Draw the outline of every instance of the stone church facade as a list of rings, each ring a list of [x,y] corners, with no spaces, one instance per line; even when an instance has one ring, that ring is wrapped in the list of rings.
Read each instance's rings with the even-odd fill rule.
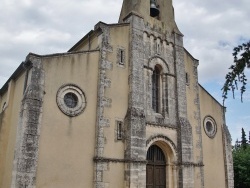
[[[174,12],[171,0],[124,0],[118,24],[97,23],[94,28],[67,52],[58,54],[40,55],[30,53],[24,62],[19,66],[0,91],[0,187],[7,188],[43,188],[70,188],[92,188],[207,188],[233,188],[233,170],[231,146],[231,138],[225,122],[224,107],[215,100],[198,82],[198,75],[197,68],[199,63],[183,46],[183,37],[174,20]]]

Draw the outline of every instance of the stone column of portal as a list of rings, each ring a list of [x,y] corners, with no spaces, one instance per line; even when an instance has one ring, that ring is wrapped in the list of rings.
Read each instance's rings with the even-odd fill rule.
[[[126,22],[130,22],[131,26],[130,35],[130,49],[129,72],[129,99],[128,110],[125,119],[125,160],[127,161],[125,171],[125,187],[130,188],[139,188],[146,187],[146,137],[145,139],[146,131],[145,121],[144,102],[144,81],[143,56],[143,35],[144,23],[142,18],[136,15],[131,14],[127,19]]]
[[[176,90],[177,106],[178,128],[178,143],[179,177],[179,188],[194,188],[194,177],[193,148],[193,144],[192,127],[189,122],[187,118],[187,110],[186,87],[186,80],[184,58],[183,40],[183,36],[179,34],[174,33],[175,55],[175,63],[176,85]]]
[[[25,91],[21,106],[19,121],[18,126],[17,136],[13,166],[12,175],[12,181],[11,188],[19,188],[23,187],[28,188],[36,188],[36,177],[38,158],[39,142],[40,132],[42,113],[42,107],[44,92],[44,71],[42,68],[42,64],[41,59],[33,56],[29,56],[26,61],[32,63],[32,67],[30,71],[31,77],[30,81],[27,85],[26,91]]]

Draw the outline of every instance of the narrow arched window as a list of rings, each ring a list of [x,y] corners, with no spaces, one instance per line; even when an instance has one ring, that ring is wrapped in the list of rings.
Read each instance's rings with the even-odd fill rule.
[[[155,68],[153,72],[152,79],[152,107],[155,112],[158,113],[160,112],[160,106],[159,101],[160,103],[160,70],[156,65]]]

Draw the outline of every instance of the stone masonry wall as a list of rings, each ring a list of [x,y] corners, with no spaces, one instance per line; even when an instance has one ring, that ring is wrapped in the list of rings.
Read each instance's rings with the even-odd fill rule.
[[[21,107],[18,128],[16,144],[14,161],[12,175],[12,188],[36,188],[36,175],[38,159],[39,141],[41,123],[42,113],[42,108],[44,92],[44,71],[42,67],[42,63],[41,59],[33,56],[28,56],[26,62],[32,62],[31,75],[31,80],[28,84],[24,95]]]
[[[144,96],[144,81],[143,60],[144,56],[143,43],[143,37],[144,23],[142,18],[136,15],[131,15],[126,22],[130,22],[131,26],[130,40],[131,42],[129,52],[130,50],[129,69],[129,99],[128,110],[125,119],[125,159],[131,162],[126,164],[125,176],[126,186],[129,188],[146,187],[146,165],[145,161],[146,157],[146,130],[145,121]]]
[[[234,178],[233,163],[232,148],[231,139],[232,141],[231,136],[227,126],[225,125],[223,125],[223,131],[224,147],[224,156],[225,162],[226,180],[227,188],[233,188],[234,186]]]
[[[101,29],[102,33],[101,35],[102,39],[101,38],[102,41],[100,51],[99,68],[99,72],[98,95],[98,99],[97,103],[98,105],[97,109],[96,132],[96,137],[95,156],[94,160],[95,164],[95,176],[94,183],[95,183],[94,187],[97,188],[105,188],[109,186],[108,184],[104,182],[103,176],[104,172],[108,170],[108,162],[102,160],[103,156],[104,148],[105,143],[104,128],[110,126],[110,120],[106,117],[104,117],[104,111],[106,107],[110,107],[111,105],[111,99],[105,97],[105,90],[111,86],[111,81],[108,77],[107,79],[106,71],[112,69],[113,64],[107,60],[107,53],[111,53],[113,50],[112,46],[110,46],[110,36],[109,27],[102,23],[100,23],[96,25],[95,29]]]
[[[194,188],[194,172],[193,151],[193,142],[192,127],[189,122],[187,118],[187,108],[186,89],[185,70],[184,57],[183,40],[183,36],[178,34],[174,33],[174,37],[175,55],[174,53],[175,59],[175,63],[176,85],[177,114],[178,124],[178,138],[179,170],[179,188]]]
[[[196,156],[194,156],[194,159],[196,163],[201,164],[196,167],[197,168],[198,168],[200,176],[197,179],[196,177],[196,181],[198,181],[200,187],[203,188],[204,186],[204,173],[203,154],[202,133],[202,124],[201,120],[200,103],[199,91],[198,74],[198,67],[199,63],[197,60],[193,60],[193,76],[192,74],[194,80],[193,88],[195,94],[194,105],[196,106],[196,110],[192,113],[194,113],[194,118],[196,121],[196,122],[193,127],[195,127],[195,138],[197,139],[194,139],[194,146],[196,150]]]

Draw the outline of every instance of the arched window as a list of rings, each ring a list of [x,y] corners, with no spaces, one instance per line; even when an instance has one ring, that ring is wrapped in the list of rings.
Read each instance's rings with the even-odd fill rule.
[[[155,66],[155,68],[153,72],[152,79],[152,107],[155,112],[158,113],[160,112],[160,102],[159,104],[160,100],[160,71],[159,67]]]
[[[165,188],[166,186],[166,161],[165,156],[161,148],[156,145],[152,145],[148,150],[147,155],[147,159],[148,161],[146,169],[146,188]]]

